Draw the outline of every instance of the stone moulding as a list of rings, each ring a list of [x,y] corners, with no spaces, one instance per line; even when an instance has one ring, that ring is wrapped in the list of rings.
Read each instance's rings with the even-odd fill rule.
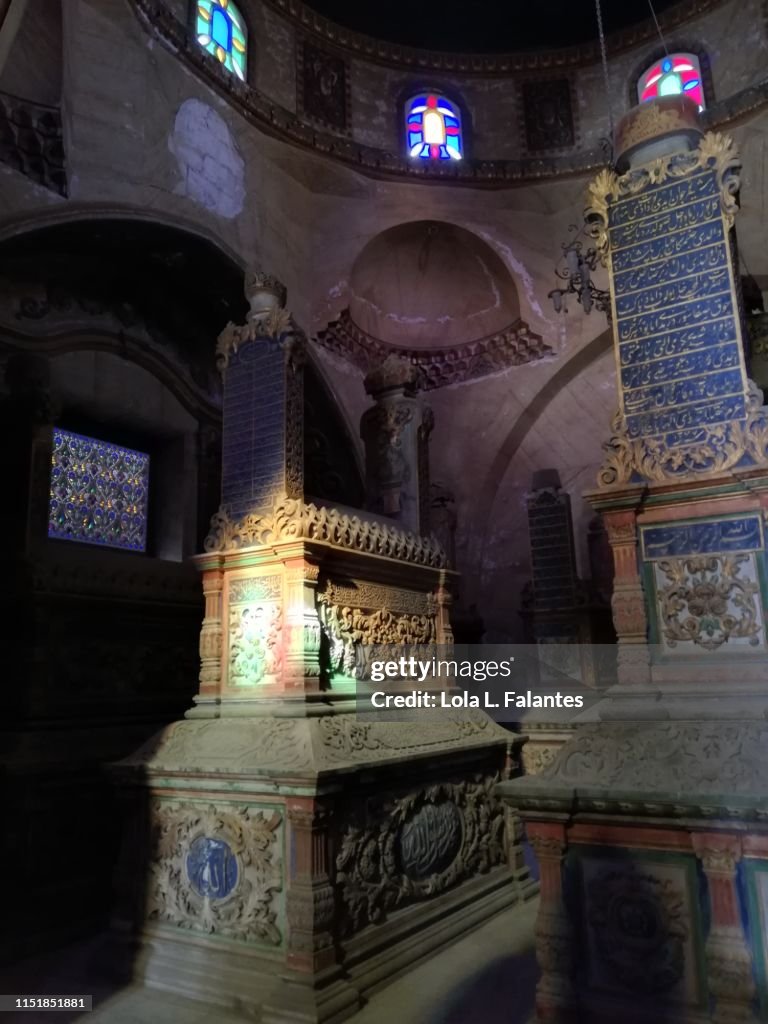
[[[130,0],[142,23],[160,39],[167,49],[178,56],[220,93],[250,121],[269,134],[333,158],[373,177],[404,178],[470,185],[474,187],[502,187],[513,183],[592,172],[605,164],[605,155],[600,147],[563,156],[534,157],[516,160],[494,159],[467,159],[432,168],[427,161],[410,161],[403,155],[364,145],[342,135],[323,131],[304,121],[251,86],[228,74],[217,61],[198,46],[185,23],[176,17],[161,0]],[[768,84],[767,80],[709,107],[703,116],[706,124],[722,126],[768,104]],[[722,0],[691,0],[686,6],[690,18]],[[490,74],[487,61],[503,58],[473,57],[472,74]],[[561,69],[560,61],[533,66],[542,69]],[[444,71],[470,71],[457,64],[445,64]],[[373,41],[376,49],[388,52],[387,44]],[[413,65],[421,71],[430,64],[420,60]],[[499,74],[508,74],[519,69],[499,67]],[[337,45],[344,46],[345,33]]]
[[[394,355],[407,360],[416,367],[420,390],[430,390],[454,384],[464,383],[506,370],[513,366],[536,361],[552,354],[552,350],[539,335],[533,333],[523,321],[519,321],[491,336],[461,345],[442,348],[406,348],[383,342],[359,328],[351,318],[349,310],[345,309],[339,317],[318,333],[315,343],[335,355],[340,356],[366,373],[381,365],[382,361]]]
[[[269,6],[317,37],[361,58],[387,66],[422,71],[426,69],[470,75],[505,75],[517,71],[557,70],[568,67],[599,63],[600,53],[597,42],[553,50],[539,51],[535,50],[495,54],[475,54],[434,51],[391,43],[350,30],[320,15],[299,0],[265,0]],[[650,19],[623,30],[610,33],[606,40],[609,56],[657,38],[658,29]],[[721,5],[724,0],[684,0],[661,14],[659,20],[662,29],[668,31]]]
[[[507,732],[481,712],[468,710],[461,712],[446,711],[427,721],[391,721],[368,714],[365,721],[353,714],[333,714],[301,719],[270,716],[179,721],[168,726],[130,756],[113,767],[118,776],[128,778],[137,770],[159,777],[193,772],[260,780],[282,775],[299,776],[312,780],[318,772],[364,764],[407,761],[414,757],[432,757],[447,749],[456,752],[507,746],[519,751],[524,740]]]
[[[222,553],[288,541],[312,541],[330,544],[335,547],[436,568],[446,568],[447,556],[436,537],[423,537],[391,525],[343,511],[294,498],[282,497],[268,512],[250,514],[239,520],[232,520],[225,509],[221,509],[212,517],[211,528],[204,545],[206,554]]]
[[[684,818],[692,814],[711,820],[735,818],[768,822],[768,802],[765,795],[765,765],[768,754],[768,721],[664,722],[584,724],[558,754],[553,762],[536,775],[503,783],[500,788],[508,802],[520,810],[553,812],[560,809],[572,814],[588,811],[634,817],[661,817]]]

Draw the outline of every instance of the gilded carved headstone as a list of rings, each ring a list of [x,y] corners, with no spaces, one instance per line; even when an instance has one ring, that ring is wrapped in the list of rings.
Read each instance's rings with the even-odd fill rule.
[[[604,169],[591,185],[587,217],[610,276],[615,350],[618,362],[620,403],[599,481],[601,487],[641,480],[670,480],[768,462],[768,421],[759,391],[747,377],[734,252],[730,231],[737,211],[739,159],[731,139],[710,132],[699,139],[697,148],[660,157],[620,174]],[[650,128],[646,123],[626,129],[621,144],[630,150],[641,144]],[[653,110],[657,120],[670,112]]]

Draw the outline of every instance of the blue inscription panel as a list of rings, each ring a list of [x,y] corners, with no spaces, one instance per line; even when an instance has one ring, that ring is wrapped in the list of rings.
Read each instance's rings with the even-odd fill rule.
[[[245,344],[232,354],[225,372],[222,453],[222,503],[232,518],[240,518],[249,513],[268,507],[276,490],[285,490],[285,433],[286,397],[284,355],[278,343],[267,338]]]
[[[615,326],[619,352],[622,405],[630,438],[659,437],[669,448],[703,443],[708,427],[746,418],[746,383],[737,309],[732,290],[731,256],[721,210],[719,185],[714,170],[705,170],[648,187],[636,195],[616,201],[608,210]]]
[[[238,863],[228,843],[224,840],[198,836],[190,845],[186,860],[187,873],[191,886],[200,896],[210,899],[225,899],[234,889],[238,880]]]
[[[696,522],[687,524],[679,523],[642,528],[642,542],[644,559],[649,560],[680,556],[714,553],[733,553],[760,550],[764,547],[761,520],[757,514],[737,518]]]

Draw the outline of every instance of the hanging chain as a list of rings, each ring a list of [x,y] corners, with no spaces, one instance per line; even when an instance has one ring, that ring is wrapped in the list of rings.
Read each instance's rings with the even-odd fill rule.
[[[610,137],[613,138],[614,128],[609,77],[604,28],[602,19],[601,0],[595,0],[595,4],[600,46],[605,89],[609,123]]]
[[[652,0],[648,0],[648,3],[651,13],[657,32],[667,58],[669,55],[669,51],[660,26],[653,4]]]

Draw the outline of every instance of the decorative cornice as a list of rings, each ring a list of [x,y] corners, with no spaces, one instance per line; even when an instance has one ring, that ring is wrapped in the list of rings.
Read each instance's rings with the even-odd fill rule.
[[[333,507],[304,502],[300,499],[281,497],[276,500],[273,508],[265,514],[254,513],[234,521],[223,508],[212,517],[211,528],[204,545],[206,553],[223,553],[288,541],[304,540],[326,543],[336,547],[436,568],[444,568],[447,562],[445,553],[436,538],[420,536],[374,519],[348,513]]]
[[[441,162],[434,166],[426,161],[409,161],[404,155],[361,144],[350,138],[314,127],[258,90],[227,73],[218,61],[196,44],[185,23],[178,19],[161,0],[130,0],[143,24],[161,40],[168,50],[177,55],[248,120],[267,134],[341,162],[370,177],[444,183],[489,188],[505,187],[523,182],[584,174],[596,171],[605,164],[605,155],[601,147],[573,153],[520,159],[470,159]],[[702,124],[712,127],[723,127],[768,104],[768,84],[766,80],[710,107],[702,116]],[[493,76],[533,70],[554,71],[570,65],[557,63],[551,53],[549,63],[524,63],[503,68],[500,56],[472,58],[476,65],[464,71],[453,63],[460,55],[446,54],[447,63],[434,66],[446,72]],[[705,12],[725,0],[686,0],[679,9],[691,10],[680,22]],[[414,57],[414,63],[401,65],[421,73],[433,66]],[[385,54],[402,49],[375,42],[375,50]],[[543,58],[541,54],[520,54],[520,60]],[[498,63],[498,71],[488,70],[487,61]],[[374,60],[365,52],[360,52],[359,57]],[[598,62],[596,53],[594,58],[581,63]],[[423,51],[413,51],[420,57]]]
[[[587,812],[634,817],[681,818],[693,815],[711,820],[734,819],[767,821],[768,815],[765,798],[764,768],[768,739],[768,724],[764,720],[727,722],[699,721],[672,721],[590,723],[579,726],[570,740],[562,746],[553,762],[536,775],[503,783],[498,789],[505,801],[519,811],[533,812],[565,810],[571,813]]]
[[[315,340],[320,346],[352,363],[366,374],[393,355],[403,358],[417,367],[420,390],[430,390],[453,384],[464,383],[506,370],[513,366],[535,361],[551,354],[552,350],[539,335],[532,333],[524,322],[519,321],[488,337],[456,346],[441,348],[410,348],[391,345],[368,334],[356,326],[347,309],[318,334]]]
[[[435,51],[392,43],[350,30],[320,15],[299,0],[263,0],[267,5],[287,18],[303,31],[337,47],[350,55],[366,61],[419,72],[436,71],[465,75],[482,76],[506,75],[521,71],[553,71],[599,63],[600,57],[598,40],[586,44],[551,50],[536,50],[494,54],[476,54]],[[683,24],[720,6],[726,0],[683,0],[659,15],[659,29],[668,33]],[[606,42],[608,55],[615,55],[658,38],[659,31],[651,18],[640,23],[608,35]]]
[[[235,353],[241,345],[247,342],[268,339],[295,339],[297,346],[302,343],[295,328],[289,311],[275,307],[262,317],[255,317],[243,325],[237,325],[231,322],[223,329],[217,340],[216,352],[217,364],[221,371],[227,367],[231,355]]]

